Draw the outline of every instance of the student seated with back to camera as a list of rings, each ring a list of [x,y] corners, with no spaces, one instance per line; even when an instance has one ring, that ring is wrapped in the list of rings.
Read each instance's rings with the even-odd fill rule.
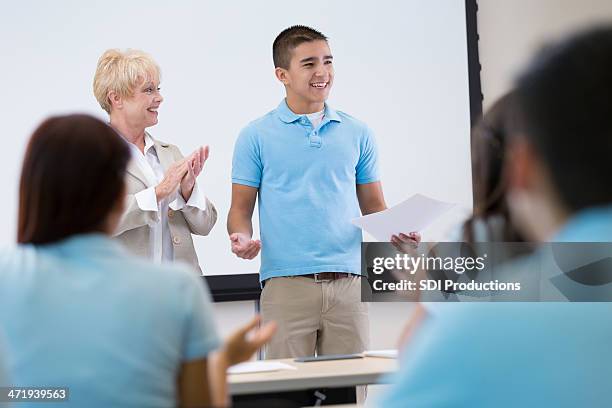
[[[9,381],[6,369],[5,363],[6,357],[5,353],[6,353],[3,334],[0,330],[0,387],[6,387],[9,385]]]
[[[474,210],[472,215],[449,235],[447,242],[473,244],[494,243],[496,255],[494,260],[498,264],[505,263],[519,256],[525,255],[533,249],[532,245],[526,242],[522,234],[515,226],[508,208],[507,196],[509,180],[505,171],[507,160],[506,147],[517,121],[516,92],[510,91],[496,101],[473,128],[471,153],[474,196]],[[407,345],[412,334],[425,319],[430,319],[447,308],[457,307],[458,296],[469,296],[469,294],[444,292],[433,296],[425,296],[416,306],[400,337],[399,347]],[[430,253],[439,256],[458,256],[459,246],[447,243],[438,246],[430,243]],[[403,233],[393,237],[392,242],[401,253],[414,254],[413,245]],[[501,246],[505,242],[511,242],[520,245]],[[478,250],[486,247],[475,245],[474,249]],[[441,302],[441,295],[445,296],[445,301]],[[436,296],[438,301],[433,301]]]
[[[612,303],[612,285],[600,276],[598,285],[574,287],[594,293],[608,293],[607,301],[594,302],[595,298],[583,298],[581,302],[497,303],[472,303],[453,308],[424,323],[415,333],[393,386],[378,405],[384,407],[518,407],[522,406],[585,407],[609,407],[609,382],[612,377],[612,355],[610,351]],[[516,225],[526,238],[537,242],[574,243],[612,242],[612,160],[612,126],[609,90],[612,86],[612,25],[581,33],[544,50],[521,76],[517,86],[517,103],[520,113],[520,127],[510,142],[507,169],[509,177],[508,203]],[[507,269],[523,275],[543,273],[544,264],[540,262],[551,251],[541,248],[531,255],[509,265]],[[545,279],[540,284],[553,288]],[[582,254],[569,253],[574,259]],[[579,248],[593,248],[593,243]]]
[[[0,324],[6,336],[5,353],[9,377],[13,386],[68,387],[70,397],[60,406],[71,407],[193,407],[227,405],[225,374],[227,366],[246,360],[271,337],[275,329],[274,324],[265,326],[251,337],[246,334],[258,324],[258,318],[239,330],[224,344],[220,343],[213,320],[213,311],[205,283],[186,266],[158,264],[136,257],[110,238],[124,209],[125,171],[131,156],[127,143],[111,128],[95,118],[83,114],[49,118],[34,131],[27,147],[20,180],[17,248],[0,252]],[[209,357],[211,352],[219,347],[212,367]]]

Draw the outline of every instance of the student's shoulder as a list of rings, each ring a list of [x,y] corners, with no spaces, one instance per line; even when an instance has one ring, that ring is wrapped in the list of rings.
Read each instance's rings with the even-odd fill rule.
[[[41,263],[45,257],[38,251],[37,251],[35,246],[30,244],[17,244],[13,245],[7,245],[0,248],[0,271],[11,270],[17,270],[17,271],[29,268],[36,267],[36,265]]]
[[[351,115],[344,111],[340,110],[335,110],[335,111],[344,123],[344,121],[345,121],[365,126],[365,122],[364,122],[352,115]]]
[[[179,293],[182,300],[197,298],[207,299],[208,303],[211,300],[209,288],[204,277],[191,268],[190,266],[179,261],[175,261],[172,265],[160,265],[158,266],[164,270],[160,270],[160,272],[169,283],[169,286],[173,287],[174,291]]]
[[[354,130],[358,130],[368,134],[372,131],[367,124],[363,121],[343,111],[337,110],[336,109],[336,113],[339,117],[341,121],[343,127],[350,127]]]
[[[201,281],[201,276],[189,267],[188,265],[178,261],[171,264],[156,264],[147,259],[138,257],[130,257],[129,268],[133,271],[146,276],[147,280],[157,279],[161,282],[168,284],[166,285],[180,286],[187,284],[191,284],[194,282]]]
[[[260,130],[268,127],[277,120],[277,110],[273,109],[267,113],[251,121],[242,129],[242,133],[252,133],[256,134]]]
[[[0,275],[6,275],[10,272],[14,271],[21,270],[27,265],[33,262],[34,251],[31,248],[22,246],[5,246],[0,249]]]
[[[198,273],[186,264],[179,261],[169,264],[154,264],[147,260],[139,260],[132,264],[132,270],[136,269],[139,270],[138,276],[134,276],[134,283],[141,288],[143,292],[147,291],[151,294],[167,299],[181,299],[193,297],[206,296],[205,294],[200,295],[201,292],[208,292],[208,288],[203,276]]]
[[[138,297],[142,303],[155,303],[157,309],[173,310],[178,313],[194,313],[186,305],[193,304],[193,299],[205,299],[210,303],[210,296],[204,278],[185,264],[178,262],[170,264],[156,264],[144,259],[132,259],[126,266],[130,270],[124,270],[122,274],[123,278],[122,283],[123,287],[130,289],[123,291]]]

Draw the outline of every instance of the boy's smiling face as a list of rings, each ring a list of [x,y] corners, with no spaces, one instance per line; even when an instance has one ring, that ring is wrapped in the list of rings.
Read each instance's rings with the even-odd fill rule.
[[[310,113],[322,110],[333,83],[334,71],[332,62],[333,58],[327,41],[320,40],[301,43],[292,50],[289,69],[277,68],[276,73],[277,77],[286,87],[288,105],[297,113]]]

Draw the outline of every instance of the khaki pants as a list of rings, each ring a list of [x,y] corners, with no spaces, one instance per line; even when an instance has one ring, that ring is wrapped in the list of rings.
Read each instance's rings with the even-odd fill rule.
[[[369,331],[368,304],[361,302],[361,278],[357,276],[344,278],[332,281],[318,282],[310,278],[296,276],[294,277],[280,277],[267,280],[261,295],[261,309],[263,322],[276,321],[278,330],[265,349],[265,358],[270,359],[312,356],[315,352],[319,355],[361,353],[369,347]]]

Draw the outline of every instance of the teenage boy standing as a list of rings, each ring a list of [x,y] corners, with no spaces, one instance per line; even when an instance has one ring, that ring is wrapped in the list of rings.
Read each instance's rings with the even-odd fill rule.
[[[232,173],[232,200],[228,223],[232,251],[240,258],[252,259],[262,250],[260,277],[263,287],[261,302],[263,321],[277,321],[279,331],[266,348],[266,358],[279,358],[314,355],[363,352],[369,345],[369,324],[366,304],[360,301],[360,254],[361,232],[349,220],[362,214],[368,214],[384,210],[386,206],[378,173],[376,145],[371,130],[363,123],[344,113],[333,109],[326,102],[334,80],[333,57],[325,35],[309,27],[293,26],[280,33],[272,44],[276,78],[285,86],[286,96],[276,109],[249,124],[240,134],[235,146]],[[252,215],[258,194],[261,241],[252,239]],[[421,239],[417,233],[401,234],[404,241],[416,242]]]

